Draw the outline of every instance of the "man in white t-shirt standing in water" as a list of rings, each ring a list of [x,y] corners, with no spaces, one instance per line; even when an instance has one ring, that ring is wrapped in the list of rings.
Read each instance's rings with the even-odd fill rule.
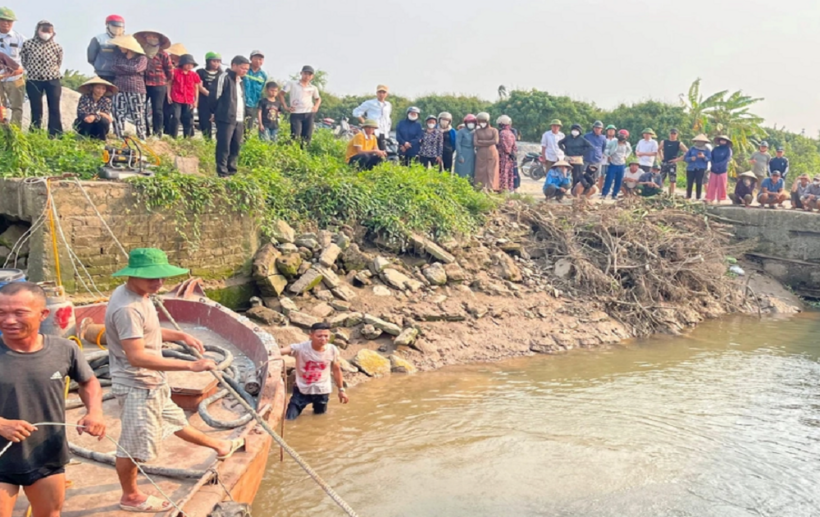
[[[322,102],[317,86],[311,84],[315,71],[311,66],[305,65],[301,71],[301,80],[286,82],[279,95],[280,104],[285,107],[290,113],[291,134],[293,139],[301,139],[301,146],[309,145],[314,131],[314,117]],[[289,94],[289,103],[285,103],[285,93]]]
[[[281,355],[293,355],[296,359],[296,382],[293,388],[293,393],[287,408],[286,420],[295,420],[309,403],[313,405],[314,414],[322,414],[326,412],[329,396],[332,391],[331,376],[338,389],[340,402],[345,404],[350,400],[345,391],[343,377],[340,362],[340,355],[337,347],[329,343],[330,327],[327,323],[316,323],[310,328],[310,341],[296,344],[280,349]]]

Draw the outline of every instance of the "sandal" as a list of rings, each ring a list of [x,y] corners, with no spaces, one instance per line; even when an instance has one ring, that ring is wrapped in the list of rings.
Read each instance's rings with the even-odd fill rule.
[[[228,459],[237,451],[245,447],[245,439],[236,439],[231,441],[231,447],[230,451],[226,454],[222,456],[217,456],[217,460],[223,461]]]
[[[154,496],[148,496],[146,500],[138,505],[127,505],[120,503],[119,506],[120,510],[125,512],[140,513],[155,513],[164,512],[170,510],[172,506],[171,506],[170,502],[160,499]]]

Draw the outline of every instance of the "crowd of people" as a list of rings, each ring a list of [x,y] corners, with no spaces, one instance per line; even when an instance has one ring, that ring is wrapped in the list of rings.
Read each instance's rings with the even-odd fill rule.
[[[266,55],[257,49],[247,57],[236,55],[225,69],[217,52],[206,52],[202,68],[183,46],[157,30],[144,30],[126,35],[124,18],[113,14],[105,19],[105,31],[89,41],[87,59],[97,75],[81,86],[74,130],[88,138],[105,139],[111,130],[121,138],[129,121],[140,140],[154,135],[193,136],[196,109],[201,135],[210,139],[216,126],[216,164],[219,177],[236,174],[239,151],[245,134],[256,129],[263,140],[276,141],[282,114],[289,113],[292,139],[309,145],[314,131],[314,119],[323,99],[312,81],[316,71],[306,64],[297,79],[278,85],[262,69]],[[679,140],[679,130],[671,128],[668,138],[659,142],[651,127],[642,131],[642,137],[632,148],[629,131],[596,121],[587,133],[576,123],[565,136],[562,121],[555,119],[541,138],[541,161],[547,173],[542,192],[549,199],[561,199],[566,195],[582,199],[640,195],[675,194],[679,162],[686,164],[686,199],[702,199],[704,186],[707,204],[728,200],[749,207],[753,201],[775,208],[791,198],[793,207],[813,210],[816,178],[806,185],[795,180],[790,195],[784,190],[789,164],[780,147],[772,158],[765,140],[750,158],[751,174],[742,174],[733,193],[728,192],[728,170],[734,154],[731,138],[722,134],[712,141],[702,134],[693,138],[691,149]],[[489,113],[467,114],[456,128],[451,113],[444,112],[422,118],[418,107],[409,107],[394,131],[401,163],[416,162],[470,179],[479,188],[496,192],[513,192],[521,185],[517,157],[519,134],[508,115],[499,115],[494,128]],[[63,49],[55,39],[54,25],[45,19],[37,23],[34,37],[28,40],[13,28],[16,18],[12,10],[4,7],[0,9],[0,94],[11,109],[11,122],[20,125],[25,96],[30,99],[31,129],[42,127],[44,96],[48,107],[48,133],[55,136],[62,132],[60,105]],[[387,158],[386,142],[393,132],[388,86],[378,85],[375,96],[354,109],[352,115],[360,121],[362,129],[347,145],[346,161],[359,169],[371,169]]]

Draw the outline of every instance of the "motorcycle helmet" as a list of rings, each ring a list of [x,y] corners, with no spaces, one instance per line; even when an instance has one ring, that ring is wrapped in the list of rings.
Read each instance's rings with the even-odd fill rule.
[[[489,113],[485,112],[481,112],[476,115],[477,122],[478,121],[489,122],[490,118],[490,117]]]
[[[469,114],[464,117],[463,122],[464,124],[471,122],[475,123],[477,120],[476,116],[472,114]]]
[[[602,128],[604,127],[603,123],[599,120],[595,121],[592,127],[595,128]]]
[[[607,131],[611,129],[613,130],[617,130],[617,127],[615,125],[611,124],[606,126],[605,130],[607,130]]]
[[[627,129],[622,129],[618,131],[617,136],[619,140],[624,140],[628,139],[630,135]]]
[[[418,107],[412,106],[407,109],[406,114],[414,113],[416,114],[420,114],[420,110]]]
[[[438,118],[434,115],[431,114],[426,117],[425,121],[428,121],[433,120],[437,122],[438,120]]]
[[[497,122],[496,120],[497,125],[511,125],[512,121],[510,117],[506,115],[502,115],[498,117]]]
[[[442,119],[452,121],[453,119],[452,115],[448,112],[442,112],[438,115],[438,119],[440,120]]]

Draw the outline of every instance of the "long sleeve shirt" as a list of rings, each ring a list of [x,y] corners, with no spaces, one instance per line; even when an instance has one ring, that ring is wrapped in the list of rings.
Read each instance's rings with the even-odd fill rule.
[[[773,157],[769,162],[768,169],[770,174],[776,170],[780,171],[782,176],[786,178],[789,168],[789,162],[788,158],[784,157]]]
[[[605,162],[604,153],[607,142],[606,137],[602,134],[597,135],[593,132],[589,132],[583,136],[591,145],[584,154],[584,162],[588,164],[601,164]]]
[[[443,133],[438,129],[434,129],[431,131],[425,131],[421,138],[419,156],[428,158],[441,157],[443,153]]]
[[[173,80],[173,73],[174,67],[169,55],[164,51],[160,50],[153,58],[148,59],[147,66],[145,73],[145,86],[164,86]]]
[[[144,77],[144,73],[147,67],[147,57],[143,55],[136,55],[132,59],[127,59],[124,55],[120,55],[114,60],[113,70],[115,74],[114,84],[118,87],[120,93],[134,93],[145,94],[146,92]]]
[[[423,130],[419,121],[411,121],[408,119],[404,119],[398,123],[396,133],[396,139],[399,145],[402,146],[406,143],[409,143],[411,147],[407,151],[403,153],[406,156],[411,158],[418,155]]]
[[[101,118],[99,114],[103,113],[111,115],[112,111],[112,99],[108,96],[104,96],[95,101],[91,94],[83,94],[78,102],[77,117],[81,120],[90,115],[95,116],[97,121]]]
[[[604,154],[609,159],[609,163],[613,165],[625,165],[627,159],[632,153],[632,148],[630,143],[626,141],[621,143],[616,139],[609,141]]]
[[[549,186],[552,185],[558,188],[569,188],[571,184],[571,181],[569,176],[559,169],[555,168],[551,168],[548,172],[545,180],[544,189]]]
[[[352,113],[354,117],[358,117],[362,118],[375,120],[378,124],[377,135],[382,135],[389,136],[392,125],[391,115],[392,113],[392,104],[388,101],[381,102],[376,97],[366,101],[354,109]]]
[[[566,137],[562,132],[554,133],[552,131],[548,131],[542,135],[541,144],[545,158],[549,161],[554,162],[564,159],[564,151],[559,147],[558,143]]]
[[[264,86],[267,81],[267,74],[261,69],[257,71],[249,70],[245,76],[242,79],[244,86],[246,107],[256,107],[261,97]]]
[[[728,166],[731,161],[733,155],[731,147],[727,145],[719,145],[711,152],[711,172],[717,174],[725,174],[728,170]]]
[[[63,60],[63,49],[53,38],[48,41],[43,41],[38,37],[24,41],[20,54],[21,63],[26,72],[27,79],[37,81],[51,81],[62,77],[61,69]]]
[[[565,156],[574,157],[584,156],[589,149],[592,148],[592,144],[583,137],[579,135],[578,137],[571,136],[563,139],[558,142],[558,145],[564,153]]]
[[[704,170],[704,171],[708,168],[708,164],[711,160],[712,152],[707,148],[699,149],[695,147],[691,147],[687,152],[685,156],[685,161],[687,165],[687,171]],[[701,152],[704,157],[697,157]]]

